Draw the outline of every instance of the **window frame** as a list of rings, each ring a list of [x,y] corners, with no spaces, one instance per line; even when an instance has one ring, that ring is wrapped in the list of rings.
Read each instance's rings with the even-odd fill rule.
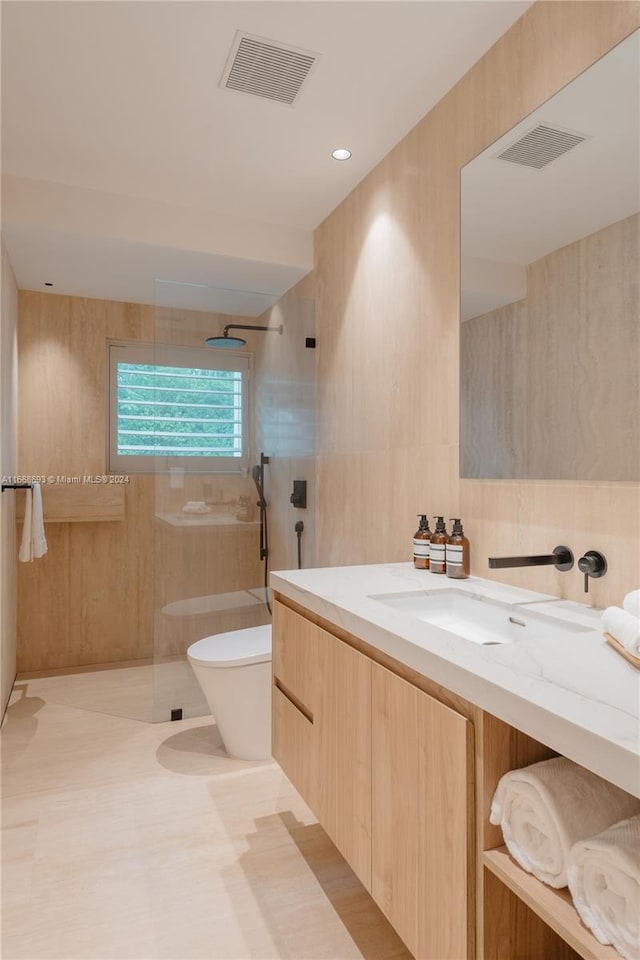
[[[108,345],[107,438],[107,468],[110,473],[123,474],[167,473],[177,468],[189,473],[246,474],[250,458],[249,431],[251,368],[250,355],[229,351],[217,351],[204,347],[189,347],[121,341],[110,341]],[[180,456],[161,454],[138,455],[134,454],[118,454],[118,394],[117,371],[119,362],[124,363],[217,370],[234,370],[242,375],[241,403],[242,429],[241,435],[242,453],[240,457],[211,456]]]

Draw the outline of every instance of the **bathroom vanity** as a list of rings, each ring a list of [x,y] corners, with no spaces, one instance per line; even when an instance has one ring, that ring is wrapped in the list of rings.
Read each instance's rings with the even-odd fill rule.
[[[488,822],[491,799],[501,774],[560,752],[640,797],[639,726],[640,679],[638,673],[603,642],[597,613],[573,603],[473,577],[456,583],[405,564],[393,564],[273,573],[273,754],[406,945],[419,960],[512,960],[516,958],[616,958],[615,950],[599,945],[578,919],[567,892],[549,889],[514,864],[503,847],[501,830]]]

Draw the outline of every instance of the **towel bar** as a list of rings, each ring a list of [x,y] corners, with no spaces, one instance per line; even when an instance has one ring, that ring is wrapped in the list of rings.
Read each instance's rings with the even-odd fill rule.
[[[1,492],[10,489],[32,489],[33,485],[30,483],[25,483],[21,484],[1,484]]]

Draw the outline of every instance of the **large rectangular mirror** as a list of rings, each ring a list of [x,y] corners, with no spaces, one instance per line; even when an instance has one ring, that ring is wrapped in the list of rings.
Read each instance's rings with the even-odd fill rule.
[[[461,170],[461,407],[461,477],[640,481],[640,314],[639,297],[640,175],[640,32],[638,30]]]

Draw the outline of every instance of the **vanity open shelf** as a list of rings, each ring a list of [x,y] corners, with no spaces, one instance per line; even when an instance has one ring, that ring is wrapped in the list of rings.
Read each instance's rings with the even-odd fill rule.
[[[620,955],[610,946],[602,946],[582,923],[574,907],[568,889],[553,889],[519,867],[510,856],[505,846],[496,849],[485,851],[482,856],[482,862],[485,868],[506,886],[549,927],[584,960],[621,960]]]

